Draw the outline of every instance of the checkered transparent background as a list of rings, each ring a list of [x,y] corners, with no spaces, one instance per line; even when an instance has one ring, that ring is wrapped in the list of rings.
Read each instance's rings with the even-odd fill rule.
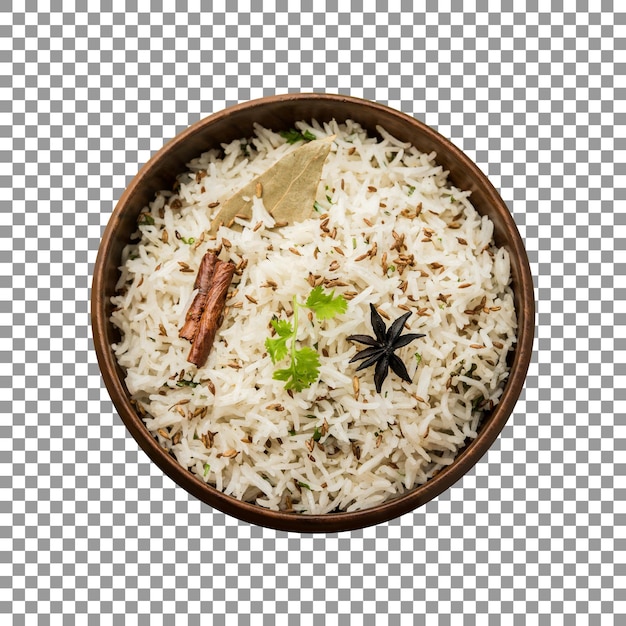
[[[626,144],[625,15],[621,3],[609,1],[339,2],[243,2],[140,1],[5,1],[0,8],[0,267],[0,450],[0,610],[16,624],[158,623],[225,623],[229,615],[243,625],[263,613],[263,623],[332,624],[351,619],[352,623],[529,624],[626,624],[626,478],[625,359],[625,259]],[[104,388],[93,351],[89,323],[90,278],[103,228],[122,190],[153,152],[190,123],[236,102],[287,91],[336,91],[379,101],[417,117],[453,140],[487,173],[511,209],[528,248],[538,300],[536,350],[522,397],[500,439],[468,476],[428,505],[395,521],[360,531],[327,536],[301,536],[249,526],[204,506],[161,474],[126,432]]]

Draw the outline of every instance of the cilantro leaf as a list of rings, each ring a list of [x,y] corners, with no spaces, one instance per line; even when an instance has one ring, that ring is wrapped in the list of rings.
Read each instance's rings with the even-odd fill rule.
[[[304,347],[292,353],[292,360],[288,368],[276,370],[273,375],[274,379],[286,382],[285,389],[292,389],[299,392],[308,387],[318,379],[320,364],[318,353],[313,349],[308,347]]]
[[[273,379],[286,382],[285,389],[290,390],[301,391],[319,379],[320,359],[317,350],[317,341],[314,345],[314,349],[306,346],[296,350],[296,344],[298,328],[298,312],[300,308],[308,308],[315,313],[320,320],[328,319],[339,313],[344,313],[347,309],[347,302],[342,295],[335,297],[333,291],[329,294],[324,293],[322,287],[318,286],[311,291],[305,303],[299,302],[296,296],[293,297],[293,316],[291,322],[274,317],[271,322],[276,336],[265,339],[265,346],[274,364],[288,356],[290,357],[290,362],[288,367],[276,370],[273,375]]]
[[[274,364],[284,358],[288,354],[289,350],[288,341],[294,336],[294,330],[291,324],[285,320],[272,319],[271,323],[277,335],[275,338],[267,338],[265,342],[265,346]]]
[[[317,286],[310,293],[304,305],[314,312],[317,318],[321,320],[329,319],[340,313],[345,313],[347,309],[347,302],[342,295],[334,296],[334,289],[330,294],[326,294],[321,286]]]

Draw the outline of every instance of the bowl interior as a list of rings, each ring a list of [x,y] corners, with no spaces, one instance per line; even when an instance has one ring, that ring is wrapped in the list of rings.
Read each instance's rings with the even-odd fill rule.
[[[531,357],[534,326],[534,300],[532,280],[526,252],[510,212],[496,191],[476,165],[457,148],[436,132],[413,118],[379,104],[345,96],[322,94],[292,94],[261,99],[238,105],[217,113],[191,126],[167,144],[143,167],[120,198],[105,230],[95,266],[92,290],[92,319],[94,342],[103,378],[116,408],[127,427],[139,444],[166,474],[202,501],[242,520],[278,529],[305,532],[333,532],[364,527],[394,518],[428,502],[453,484],[477,462],[491,445],[505,424],[520,394]],[[485,413],[478,437],[461,451],[455,462],[425,484],[384,504],[360,512],[319,515],[305,515],[268,511],[225,495],[202,482],[185,469],[154,440],[133,408],[124,381],[124,374],[117,363],[110,345],[119,339],[119,334],[109,321],[122,250],[135,230],[138,215],[160,189],[171,188],[177,175],[185,171],[188,162],[200,154],[225,142],[252,135],[255,122],[275,130],[286,130],[299,120],[329,121],[333,118],[340,122],[349,119],[357,121],[372,134],[379,124],[401,140],[410,142],[423,152],[436,151],[436,161],[450,172],[449,181],[459,188],[472,191],[471,200],[478,212],[489,217],[494,224],[494,238],[497,245],[508,249],[511,259],[512,286],[518,321],[518,344],[509,355],[511,372],[500,402],[491,412]]]

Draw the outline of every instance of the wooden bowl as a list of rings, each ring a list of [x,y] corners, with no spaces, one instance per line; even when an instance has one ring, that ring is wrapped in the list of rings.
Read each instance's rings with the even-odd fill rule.
[[[490,447],[506,423],[521,392],[531,357],[534,331],[534,299],[532,279],[526,252],[511,214],[497,192],[477,166],[460,150],[431,128],[409,116],[376,103],[342,95],[318,94],[290,94],[269,97],[240,104],[214,114],[192,125],[164,146],[139,172],[120,198],[104,233],[95,266],[92,290],[92,319],[94,342],[103,378],[115,406],[130,432],[150,458],[171,478],[190,493],[211,506],[242,520],[271,528],[302,532],[335,532],[361,528],[389,520],[420,507],[446,490],[474,466]],[[403,141],[410,142],[423,152],[435,151],[437,162],[450,172],[449,181],[459,188],[471,191],[471,201],[479,213],[489,216],[494,225],[494,238],[497,245],[506,248],[510,254],[513,292],[518,321],[518,341],[514,351],[509,354],[510,374],[499,404],[484,416],[477,437],[462,450],[454,462],[424,484],[390,501],[362,511],[313,515],[270,511],[223,494],[197,478],[160,447],[132,406],[122,371],[110,346],[119,339],[119,334],[109,321],[112,307],[110,302],[118,277],[122,251],[136,227],[138,214],[153,198],[156,191],[172,187],[176,176],[186,170],[186,164],[194,157],[225,142],[252,135],[254,122],[277,131],[291,128],[295,121],[315,119],[322,123],[334,118],[340,122],[350,118],[357,121],[373,135],[378,124]]]

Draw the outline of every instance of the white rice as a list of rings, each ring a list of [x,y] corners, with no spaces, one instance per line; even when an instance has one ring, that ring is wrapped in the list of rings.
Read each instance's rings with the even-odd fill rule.
[[[126,383],[142,414],[147,428],[182,466],[225,493],[270,509],[318,514],[339,510],[350,511],[373,506],[423,483],[454,460],[461,448],[477,435],[482,410],[497,404],[508,374],[506,356],[515,341],[516,319],[511,291],[508,253],[493,246],[493,223],[476,213],[465,192],[449,186],[446,173],[435,161],[436,154],[423,154],[378,128],[381,138],[369,137],[357,123],[297,123],[297,128],[320,137],[337,135],[325,165],[317,197],[322,212],[303,222],[269,231],[273,221],[257,199],[252,220],[236,220],[243,229],[221,227],[213,240],[207,234],[201,245],[184,243],[208,230],[218,207],[207,206],[225,199],[301,143],[290,145],[278,134],[258,126],[252,139],[236,141],[198,157],[181,178],[178,192],[161,191],[145,210],[155,223],[139,226],[136,242],[125,248],[112,321],[121,331],[121,340],[113,349],[126,374]],[[308,274],[346,282],[334,292],[352,294],[346,313],[312,325],[303,313],[297,335],[301,345],[317,346],[321,361],[320,380],[301,392],[288,394],[282,382],[272,378],[275,368],[264,346],[272,316],[285,317],[295,294],[303,302],[311,291]],[[177,336],[192,298],[196,270],[205,251],[217,248],[224,237],[232,245],[221,248],[220,259],[248,264],[235,276],[223,321],[205,367],[198,368],[186,361],[190,344]],[[359,372],[349,361],[363,347],[345,339],[350,334],[371,334],[369,303],[388,315],[387,326],[408,309],[410,332],[426,334],[398,351],[413,381],[408,384],[390,371],[380,394],[375,391],[372,366]],[[414,254],[414,264],[401,271],[394,235],[404,236],[405,254]],[[325,218],[336,237],[324,236],[320,224]],[[376,244],[376,256],[356,261]],[[388,271],[383,274],[382,255],[387,251]],[[311,440],[316,430],[325,432],[318,442]],[[359,391],[355,398],[353,376],[359,379]],[[169,208],[174,199],[182,202],[182,208]],[[177,386],[193,378],[197,386]],[[184,263],[195,271],[180,272]],[[265,224],[253,233],[258,220]],[[334,261],[339,269],[328,271]]]

